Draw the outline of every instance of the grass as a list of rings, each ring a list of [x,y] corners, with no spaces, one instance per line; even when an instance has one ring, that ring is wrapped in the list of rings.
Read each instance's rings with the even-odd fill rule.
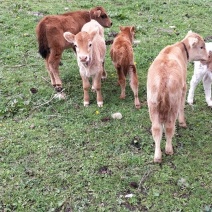
[[[48,0],[35,2],[27,0],[14,1],[4,0],[1,4],[0,13],[1,61],[0,74],[0,117],[0,211],[177,211],[212,211],[212,183],[211,142],[212,130],[211,109],[207,107],[204,99],[203,86],[199,84],[195,95],[196,101],[193,108],[186,104],[187,129],[177,128],[173,142],[175,154],[171,156],[164,156],[162,165],[153,164],[154,143],[150,131],[151,124],[149,119],[146,101],[146,81],[147,71],[152,61],[163,47],[178,41],[184,37],[188,30],[193,30],[206,38],[212,35],[210,15],[212,11],[212,3],[208,0],[202,1],[198,0],[146,1],[119,0],[111,1],[63,1]],[[91,93],[91,105],[87,108],[83,107],[83,96],[82,87],[77,65],[71,50],[65,51],[63,55],[63,64],[60,68],[67,98],[64,102],[52,98],[53,90],[49,83],[49,78],[42,59],[38,53],[35,32],[35,26],[43,15],[62,13],[67,10],[88,9],[96,5],[101,5],[106,8],[113,22],[113,27],[105,30],[106,39],[111,39],[110,34],[118,31],[120,25],[136,25],[136,39],[142,41],[134,49],[139,78],[139,96],[143,107],[139,110],[135,109],[133,103],[133,95],[128,85],[126,100],[119,100],[120,88],[116,86],[117,76],[107,51],[106,62],[108,77],[103,86],[104,108],[97,108],[95,95]],[[124,117],[120,120],[112,120],[111,114],[120,111]],[[188,85],[193,71],[193,64],[188,64]],[[31,88],[36,89],[36,93],[32,95]],[[169,27],[175,25],[175,30]]]

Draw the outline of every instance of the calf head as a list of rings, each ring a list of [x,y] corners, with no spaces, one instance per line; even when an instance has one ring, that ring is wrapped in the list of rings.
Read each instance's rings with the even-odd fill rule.
[[[91,54],[90,54],[92,47],[92,42],[95,36],[98,31],[97,29],[96,29],[89,33],[85,32],[79,32],[79,33],[75,35],[69,32],[65,32],[63,35],[66,40],[70,43],[73,44],[75,49],[76,49],[77,59],[82,63],[87,66],[91,60]]]
[[[104,27],[108,28],[112,26],[112,23],[104,8],[99,6],[97,7],[96,7],[90,10],[90,15],[91,19],[95,19],[98,23]]]
[[[127,26],[123,27],[125,26],[120,26],[120,29],[121,33],[125,34],[130,40],[132,44],[133,43],[135,35],[135,27],[133,26]]]
[[[208,56],[208,57],[207,61],[202,61],[200,62],[204,65],[207,65],[207,69],[212,72],[212,51],[209,51]]]
[[[189,31],[184,40],[186,42],[187,40],[189,47],[188,52],[189,56],[189,60],[192,61],[201,61],[199,60],[206,61],[208,58],[208,54],[206,50],[204,39],[199,35],[196,33],[191,32],[193,31]]]

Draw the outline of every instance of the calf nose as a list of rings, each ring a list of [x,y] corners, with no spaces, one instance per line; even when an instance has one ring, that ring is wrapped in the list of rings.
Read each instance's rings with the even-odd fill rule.
[[[86,62],[88,57],[84,55],[79,57],[81,62]]]

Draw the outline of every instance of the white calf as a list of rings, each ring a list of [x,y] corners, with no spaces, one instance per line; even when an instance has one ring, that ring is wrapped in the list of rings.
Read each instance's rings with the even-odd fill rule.
[[[106,52],[106,48],[104,36],[104,29],[97,21],[93,20],[84,25],[82,29],[79,33],[75,35],[69,32],[64,32],[64,37],[68,42],[73,43],[76,49],[77,58],[79,69],[83,84],[84,96],[84,106],[89,106],[89,90],[90,86],[89,79],[91,76],[93,80],[92,89],[96,91],[97,95],[97,103],[99,107],[103,107],[103,100],[101,92],[101,79],[103,72],[103,64]]]
[[[212,107],[211,91],[212,79],[212,43],[206,43],[206,48],[209,53],[209,56],[208,61],[195,61],[194,64],[194,73],[190,82],[190,87],[187,99],[187,102],[192,105],[193,103],[195,89],[198,84],[201,80],[203,81],[203,85],[205,94],[205,98],[208,105],[208,106]]]

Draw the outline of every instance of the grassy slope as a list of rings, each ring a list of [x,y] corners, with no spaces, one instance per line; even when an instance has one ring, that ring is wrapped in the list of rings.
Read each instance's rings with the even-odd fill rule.
[[[172,157],[163,156],[163,165],[159,166],[152,163],[154,146],[150,131],[150,124],[146,102],[146,77],[148,68],[153,59],[164,46],[180,40],[184,37],[187,31],[191,29],[205,37],[212,35],[210,15],[212,11],[212,3],[208,1],[193,0],[187,1],[129,1],[94,1],[37,1],[36,4],[28,0],[16,2],[9,0],[1,1],[0,16],[1,57],[0,78],[1,82],[0,95],[0,112],[2,116],[0,127],[0,190],[0,211],[70,211],[127,211],[131,210],[144,211],[211,211],[212,187],[211,138],[212,132],[211,109],[207,107],[204,98],[202,85],[198,86],[196,93],[196,103],[193,108],[186,105],[188,128],[184,129],[177,128],[175,137],[173,141],[175,153]],[[82,87],[76,62],[71,51],[66,51],[63,56],[64,65],[60,67],[62,78],[68,99],[64,101],[53,100],[46,104],[51,98],[53,90],[48,82],[49,78],[41,58],[37,52],[37,46],[34,28],[41,17],[36,15],[38,11],[45,15],[50,14],[63,13],[66,7],[72,10],[80,8],[90,8],[96,5],[103,5],[110,15],[113,21],[113,28],[105,30],[106,38],[111,40],[110,33],[117,32],[120,25],[135,25],[137,29],[136,38],[142,42],[134,48],[140,84],[139,94],[143,107],[139,110],[134,109],[132,93],[128,85],[127,90],[127,98],[123,101],[119,100],[120,88],[116,86],[117,76],[107,53],[106,68],[108,72],[108,79],[103,84],[104,108],[97,108],[95,101],[95,95],[91,94],[91,105],[85,109],[82,104]],[[123,115],[122,121],[108,119],[113,112],[120,111]],[[193,65],[189,63],[188,84],[192,74]],[[30,88],[38,89],[37,94],[31,94]],[[131,145],[134,140],[138,141],[140,147]],[[133,194],[133,198],[126,198],[125,194]],[[176,26],[175,31],[168,26]]]

